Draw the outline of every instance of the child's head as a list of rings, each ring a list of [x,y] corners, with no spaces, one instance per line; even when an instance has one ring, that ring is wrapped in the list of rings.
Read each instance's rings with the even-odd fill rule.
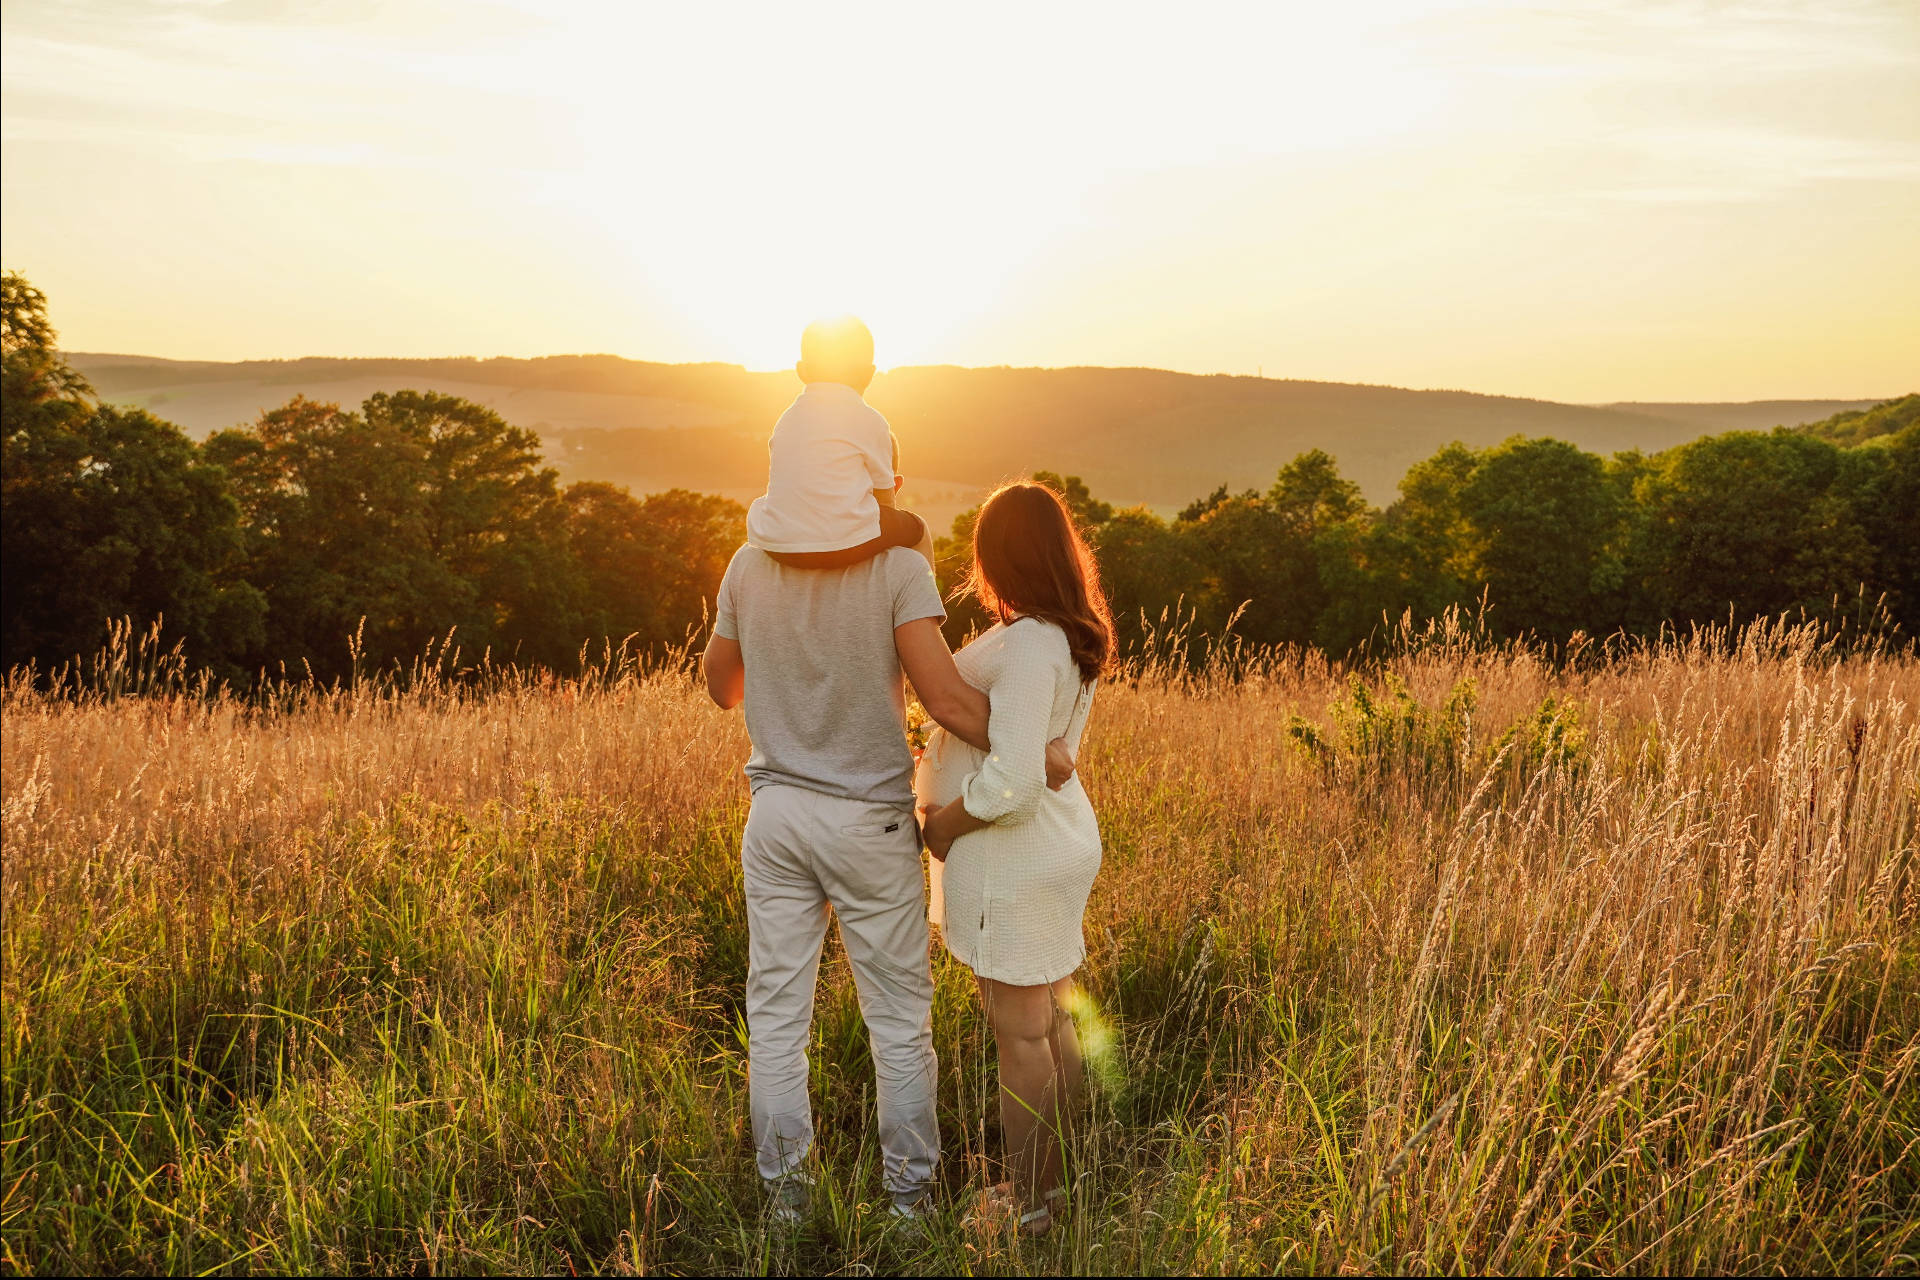
[[[802,333],[800,360],[795,368],[803,383],[830,382],[843,384],[863,393],[875,374],[873,337],[866,326],[856,317],[846,315],[815,320]]]

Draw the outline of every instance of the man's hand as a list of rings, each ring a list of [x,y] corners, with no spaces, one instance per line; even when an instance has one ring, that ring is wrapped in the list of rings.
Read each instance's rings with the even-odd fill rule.
[[[1076,774],[1076,761],[1064,738],[1050,740],[1046,749],[1046,772],[1048,789],[1059,792]]]

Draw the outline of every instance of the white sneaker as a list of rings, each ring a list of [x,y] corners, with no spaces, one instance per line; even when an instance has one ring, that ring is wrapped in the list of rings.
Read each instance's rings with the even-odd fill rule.
[[[812,1182],[805,1174],[797,1171],[776,1179],[763,1181],[767,1199],[767,1216],[773,1224],[783,1227],[794,1227],[804,1222],[810,1214]]]
[[[923,1233],[938,1211],[931,1190],[905,1196],[894,1195],[886,1213],[890,1224],[894,1228],[907,1230],[911,1233]]]
[[[916,1218],[929,1216],[935,1212],[932,1193],[927,1190],[916,1194],[905,1196],[893,1196],[889,1211],[892,1216],[903,1218]]]

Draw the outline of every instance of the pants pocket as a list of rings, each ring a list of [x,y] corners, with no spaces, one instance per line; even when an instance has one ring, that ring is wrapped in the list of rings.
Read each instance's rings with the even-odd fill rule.
[[[840,829],[843,835],[853,840],[909,844],[917,851],[920,841],[917,813],[911,808],[897,809],[882,805],[869,810],[865,820],[844,825]]]
[[[896,836],[912,827],[912,818],[900,818],[882,822],[871,822],[850,825],[842,828],[843,835],[859,839],[878,839],[889,836]]]

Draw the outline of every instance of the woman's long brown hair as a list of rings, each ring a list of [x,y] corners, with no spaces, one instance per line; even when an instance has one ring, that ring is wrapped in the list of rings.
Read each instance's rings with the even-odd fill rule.
[[[1106,671],[1116,655],[1115,632],[1095,560],[1058,492],[1033,481],[1014,481],[1000,487],[982,505],[974,529],[972,570],[968,586],[987,612],[1008,623],[1020,614],[1052,622],[1064,631],[1083,682],[1091,682]]]

